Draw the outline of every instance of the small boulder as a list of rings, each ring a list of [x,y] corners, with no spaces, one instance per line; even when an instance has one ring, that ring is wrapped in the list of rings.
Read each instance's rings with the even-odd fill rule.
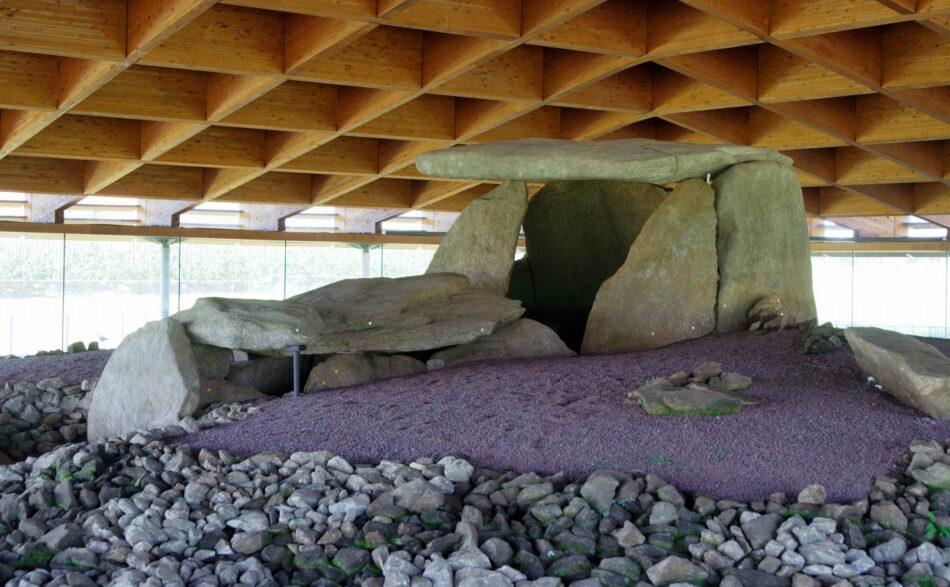
[[[335,354],[312,368],[304,389],[305,393],[359,385],[385,379],[415,375],[426,371],[425,363],[405,355],[366,355],[355,353]]]
[[[212,404],[222,402],[242,402],[262,399],[268,397],[251,387],[224,380],[216,379],[201,379],[198,395],[199,395],[199,408]]]
[[[229,373],[231,352],[229,349],[195,343],[192,348],[198,370],[201,377],[209,379],[225,379]]]
[[[457,364],[476,361],[539,357],[570,357],[576,354],[568,348],[553,330],[538,322],[528,319],[522,319],[503,327],[491,334],[476,341],[436,352],[427,362],[428,370],[435,370]]]

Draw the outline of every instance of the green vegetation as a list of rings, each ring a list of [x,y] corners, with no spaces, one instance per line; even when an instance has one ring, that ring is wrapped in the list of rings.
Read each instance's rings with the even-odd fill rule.
[[[33,569],[44,565],[50,561],[58,552],[45,546],[36,546],[26,557],[14,562],[10,565],[13,569],[24,570]]]
[[[668,454],[661,452],[649,455],[646,460],[646,463],[652,465],[668,465],[672,464],[672,458]]]
[[[950,537],[950,528],[937,524],[936,515],[932,512],[928,512],[928,516],[929,522],[926,527],[924,536],[929,541],[931,541],[938,536],[943,537]]]

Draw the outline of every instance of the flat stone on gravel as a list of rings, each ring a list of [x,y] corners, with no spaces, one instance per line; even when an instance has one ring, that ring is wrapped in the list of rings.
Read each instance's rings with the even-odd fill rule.
[[[82,536],[79,528],[73,524],[65,524],[56,527],[49,531],[39,538],[37,542],[44,545],[53,550],[63,550],[67,548],[82,546],[83,542]]]
[[[451,554],[447,560],[448,564],[455,570],[466,568],[475,568],[490,569],[492,565],[490,559],[480,550],[474,546],[466,546]]]
[[[237,532],[231,539],[230,544],[232,549],[239,554],[248,555],[258,552],[266,546],[267,542],[267,533],[260,531],[255,531],[251,532]]]

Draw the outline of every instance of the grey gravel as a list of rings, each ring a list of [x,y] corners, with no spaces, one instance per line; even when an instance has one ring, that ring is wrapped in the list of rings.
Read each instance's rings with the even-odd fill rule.
[[[481,469],[457,455],[406,462],[356,463],[326,452],[234,456],[224,451],[192,450],[175,442],[187,427],[210,427],[249,415],[254,406],[230,404],[211,407],[205,414],[177,425],[89,443],[51,444],[49,450],[0,468],[0,580],[12,585],[274,585],[283,584],[433,587],[451,586],[662,585],[785,586],[927,584],[950,587],[950,492],[918,483],[921,473],[950,462],[947,447],[937,442],[914,443],[906,472],[898,477],[878,477],[867,497],[851,504],[826,504],[823,489],[813,485],[792,498],[779,494],[754,502],[723,501],[683,492],[657,476],[604,470],[576,483],[561,476]],[[41,386],[20,387],[35,395]],[[55,380],[42,385],[54,391]],[[4,391],[14,401],[18,392]]]

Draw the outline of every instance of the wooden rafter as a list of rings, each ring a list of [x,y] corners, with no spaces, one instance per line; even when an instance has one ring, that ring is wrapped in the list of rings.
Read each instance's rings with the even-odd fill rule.
[[[0,0],[10,17],[0,20],[0,189],[155,198],[357,206],[391,209],[455,208],[490,189],[490,185],[422,177],[413,164],[418,153],[459,144],[532,136],[583,140],[637,137],[699,142],[728,142],[775,148],[793,156],[811,213],[841,216],[950,214],[950,4],[944,0],[849,0],[846,8],[837,0],[425,0]]]

